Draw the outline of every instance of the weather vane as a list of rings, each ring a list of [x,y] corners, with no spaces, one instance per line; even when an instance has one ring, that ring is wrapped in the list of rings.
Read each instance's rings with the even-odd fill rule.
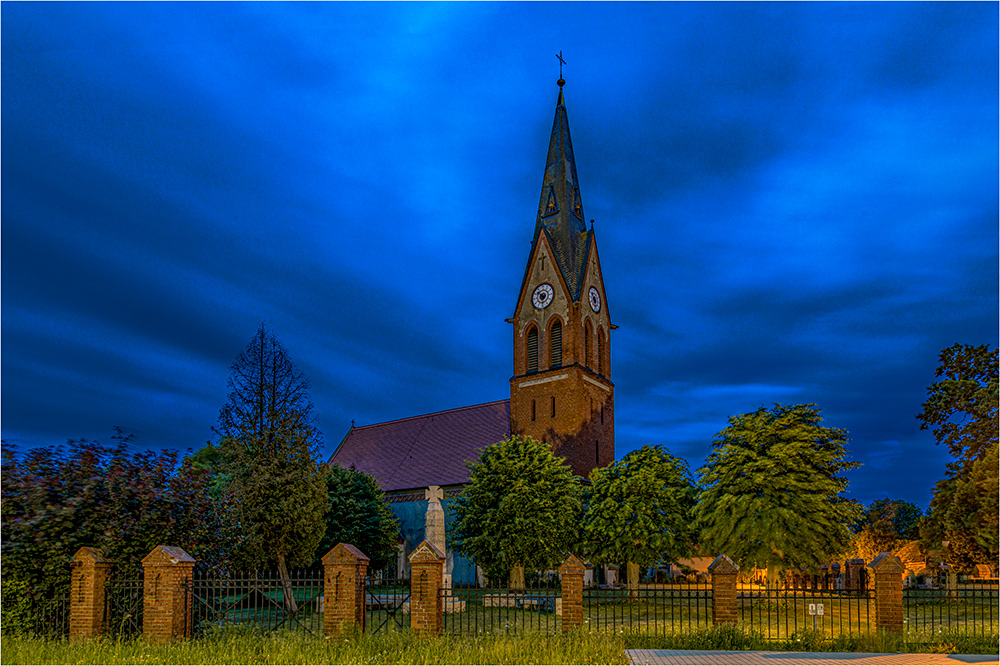
[[[567,64],[563,58],[562,51],[555,55],[558,59],[560,64],[560,73],[559,82],[560,87],[564,82],[562,74],[562,68],[564,64]]]

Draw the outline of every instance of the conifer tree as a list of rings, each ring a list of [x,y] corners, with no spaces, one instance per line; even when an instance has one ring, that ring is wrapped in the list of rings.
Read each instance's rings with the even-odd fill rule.
[[[580,483],[563,459],[555,456],[548,445],[528,437],[512,436],[504,441],[485,447],[477,460],[469,465],[469,481],[462,493],[449,508],[455,516],[449,536],[451,547],[457,552],[473,559],[495,581],[509,575],[511,589],[524,588],[524,570],[539,570],[559,565],[578,540],[581,515]]]
[[[776,406],[771,409],[761,408],[754,412],[730,417],[728,426],[717,435],[705,466],[699,470],[701,487],[696,514],[701,531],[702,545],[717,553],[725,553],[744,567],[768,568],[768,579],[775,579],[779,571],[791,567],[815,567],[846,551],[852,536],[850,526],[859,518],[857,504],[839,496],[847,489],[847,479],[840,474],[860,465],[846,459],[848,435],[845,430],[821,426],[820,410],[814,405]]]
[[[226,477],[238,507],[240,522],[249,542],[243,556],[253,567],[275,562],[283,583],[285,602],[291,612],[297,610],[290,582],[289,566],[310,564],[324,532],[327,492],[323,473],[318,463],[321,436],[314,424],[307,380],[290,359],[286,350],[262,324],[248,345],[233,364],[228,382],[230,391],[227,403],[221,409],[217,429]]]

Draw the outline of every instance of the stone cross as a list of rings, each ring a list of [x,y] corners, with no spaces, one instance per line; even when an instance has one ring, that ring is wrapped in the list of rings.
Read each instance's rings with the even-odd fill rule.
[[[436,546],[441,552],[445,554],[445,516],[441,503],[444,493],[437,485],[428,487],[425,493],[425,498],[429,502],[425,516],[425,539]]]

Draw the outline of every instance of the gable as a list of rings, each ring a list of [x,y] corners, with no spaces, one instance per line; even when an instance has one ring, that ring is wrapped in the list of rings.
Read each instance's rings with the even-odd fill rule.
[[[373,476],[386,492],[423,488],[432,485],[446,486],[466,483],[468,479],[467,461],[474,461],[483,447],[507,438],[510,433],[510,407],[508,399],[377,424],[352,428],[329,460],[329,464],[348,468],[352,466]]]

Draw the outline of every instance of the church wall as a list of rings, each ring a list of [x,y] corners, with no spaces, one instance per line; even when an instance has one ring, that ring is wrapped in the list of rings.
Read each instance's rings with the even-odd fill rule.
[[[403,551],[404,570],[399,573],[404,577],[409,577],[409,568],[408,555],[425,539],[425,517],[428,504],[426,500],[416,500],[403,502],[390,502],[389,506],[399,522],[401,534],[404,540]],[[446,572],[451,574],[454,585],[474,584],[476,580],[475,565],[469,560],[453,552],[449,544],[447,550]],[[445,512],[446,540],[455,516],[448,509],[452,499],[447,497],[440,502]]]

